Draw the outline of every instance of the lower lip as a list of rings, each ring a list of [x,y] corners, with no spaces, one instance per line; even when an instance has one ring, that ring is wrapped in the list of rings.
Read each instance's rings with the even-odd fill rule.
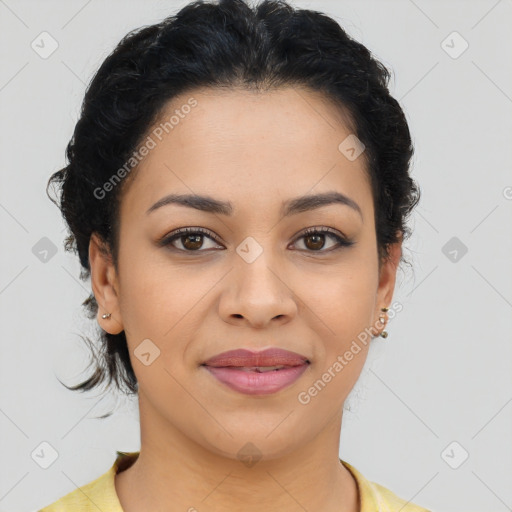
[[[290,385],[298,379],[307,368],[309,364],[285,368],[275,371],[260,372],[239,370],[238,368],[204,366],[214,377],[232,389],[241,393],[252,395],[262,395],[274,393]]]

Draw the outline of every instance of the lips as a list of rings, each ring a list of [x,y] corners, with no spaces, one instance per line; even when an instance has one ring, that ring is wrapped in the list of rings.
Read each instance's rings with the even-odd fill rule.
[[[209,359],[201,364],[217,381],[237,392],[249,395],[267,395],[276,393],[292,385],[308,368],[310,362],[304,355],[277,348],[273,348],[258,352],[243,349],[239,349],[221,353]]]
[[[221,353],[205,361],[202,365],[219,368],[220,367],[236,367],[256,371],[259,369],[273,368],[272,369],[298,366],[309,362],[306,356],[286,350],[277,348],[271,348],[259,352],[255,352],[244,349],[237,349]]]

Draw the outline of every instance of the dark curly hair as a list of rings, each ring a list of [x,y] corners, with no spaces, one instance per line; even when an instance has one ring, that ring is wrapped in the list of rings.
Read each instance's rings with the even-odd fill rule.
[[[170,100],[181,93],[202,87],[230,90],[237,88],[265,91],[285,86],[295,86],[322,93],[343,112],[348,113],[351,129],[365,146],[364,157],[373,193],[379,265],[387,255],[388,245],[411,234],[404,222],[420,198],[419,189],[409,174],[410,160],[414,151],[406,118],[400,106],[388,91],[390,73],[364,46],[347,35],[337,22],[321,12],[295,8],[282,0],[265,0],[253,7],[242,0],[223,0],[207,2],[200,0],[187,5],[177,13],[156,24],[138,28],[128,33],[101,65],[87,88],[78,121],[66,150],[68,165],[52,175],[45,190],[52,184],[60,189],[60,204],[50,198],[60,209],[70,232],[64,243],[65,250],[78,253],[82,269],[80,279],[90,278],[88,251],[91,234],[97,233],[117,269],[120,201],[128,180],[124,180],[109,193],[108,200],[99,199],[96,193],[130,158]],[[99,329],[100,347],[88,340],[95,365],[94,373],[83,382],[67,389],[87,391],[104,382],[109,387],[113,381],[119,389],[129,395],[138,393],[138,383],[130,361],[125,332],[114,335]],[[83,303],[90,319],[97,315],[98,305],[92,293]],[[130,182],[136,173],[131,171],[129,177]]]

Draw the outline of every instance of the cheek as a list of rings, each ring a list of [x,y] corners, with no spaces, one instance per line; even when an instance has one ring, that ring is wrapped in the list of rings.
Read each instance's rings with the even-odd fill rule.
[[[189,263],[182,266],[173,265],[157,251],[133,251],[121,264],[121,285],[122,293],[120,299],[121,312],[131,353],[144,339],[149,338],[160,348],[162,360],[176,361],[175,355],[186,349],[186,342],[190,331],[197,327],[199,317],[203,317],[201,301],[218,281],[218,274],[214,272],[206,272],[195,265]]]
[[[359,258],[334,274],[331,279],[323,284],[322,289],[315,292],[317,305],[313,308],[322,319],[321,325],[318,366],[314,377],[327,384],[322,392],[323,398],[318,401],[317,406],[322,407],[330,402],[338,404],[342,403],[357,380],[366,360],[371,340],[371,335],[368,330],[372,323],[377,283],[377,272],[372,262]]]
[[[367,262],[362,258],[354,257],[352,261],[336,269],[332,269],[328,276],[320,280],[316,279],[316,287],[309,287],[306,295],[312,304],[318,304],[318,311],[336,334],[344,338],[348,335],[353,335],[355,330],[364,329],[372,319],[372,315],[378,283],[378,279],[376,269],[372,262]]]
[[[332,415],[334,410],[339,410],[358,379],[367,357],[371,339],[368,329],[371,324],[375,297],[375,279],[369,267],[365,272],[356,272],[352,266],[351,271],[342,272],[323,286],[322,290],[316,289],[313,309],[321,319],[317,333],[319,340],[317,355],[317,363],[312,380],[306,385],[311,386],[302,390],[303,403],[307,402],[309,407],[313,408],[319,417]]]

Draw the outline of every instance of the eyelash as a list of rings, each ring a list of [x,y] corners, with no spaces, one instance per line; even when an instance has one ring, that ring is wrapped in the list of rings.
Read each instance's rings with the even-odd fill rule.
[[[179,249],[172,246],[172,242],[187,234],[197,234],[204,235],[220,245],[220,242],[216,236],[206,229],[198,227],[189,227],[185,228],[180,228],[169,235],[167,235],[158,241],[158,245],[163,247],[171,245],[172,249],[182,252],[195,253],[205,252],[208,250],[195,250]],[[319,228],[318,227],[305,229],[294,241],[295,244],[300,239],[309,236],[318,234],[321,235],[327,235],[335,239],[338,245],[332,248],[325,250],[306,250],[306,252],[315,253],[326,253],[353,245],[354,242],[346,239],[336,233],[332,228],[324,227]]]

